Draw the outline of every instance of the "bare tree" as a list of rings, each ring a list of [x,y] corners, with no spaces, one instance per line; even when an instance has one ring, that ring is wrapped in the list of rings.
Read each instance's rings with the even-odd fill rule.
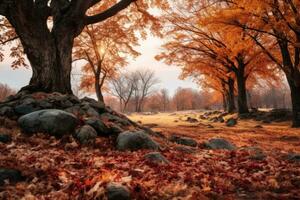
[[[7,97],[16,93],[17,92],[6,84],[1,84],[0,82],[0,101],[2,101]]]
[[[129,74],[125,74],[111,80],[110,83],[110,92],[111,94],[119,99],[120,107],[120,111],[124,112],[126,109],[129,102],[132,97],[134,90],[134,84]]]
[[[151,70],[137,70],[131,74],[131,78],[133,82],[134,86],[134,93],[135,111],[137,112],[141,112],[143,108],[144,103],[146,98],[153,93],[154,86],[159,83],[159,79],[155,77],[155,72]]]
[[[161,94],[161,98],[162,108],[164,112],[167,110],[170,102],[170,99],[168,90],[164,88],[165,89],[161,89],[160,94]]]

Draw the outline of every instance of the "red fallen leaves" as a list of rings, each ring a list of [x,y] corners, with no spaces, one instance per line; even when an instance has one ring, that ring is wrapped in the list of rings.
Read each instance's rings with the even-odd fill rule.
[[[6,199],[19,199],[26,194],[39,199],[87,199],[104,198],[106,185],[110,182],[116,182],[126,185],[130,190],[134,199],[217,199],[221,198],[232,199],[260,198],[265,199],[290,199],[299,197],[300,175],[300,165],[283,159],[279,153],[266,152],[266,160],[249,160],[250,152],[244,151],[217,151],[197,149],[195,154],[184,154],[175,150],[175,144],[163,144],[167,147],[161,153],[170,161],[170,165],[163,165],[147,162],[143,156],[150,151],[146,150],[134,152],[120,152],[113,150],[113,142],[108,138],[97,139],[96,148],[82,148],[78,147],[70,149],[64,147],[68,144],[61,141],[50,143],[51,139],[43,136],[33,136],[29,138],[18,135],[14,145],[0,145],[1,167],[12,167],[11,163],[27,175],[27,180],[16,185],[3,187],[0,196],[6,195]]]

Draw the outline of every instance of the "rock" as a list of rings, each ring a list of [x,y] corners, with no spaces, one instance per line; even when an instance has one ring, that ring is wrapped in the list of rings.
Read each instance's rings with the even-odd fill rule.
[[[170,138],[171,143],[172,142],[176,142],[175,143],[188,146],[195,147],[197,146],[197,142],[193,139],[186,137],[182,137],[174,135],[173,134]]]
[[[186,121],[192,123],[197,123],[198,121],[198,120],[194,118],[188,117]]]
[[[62,136],[69,133],[73,133],[78,123],[78,119],[74,115],[64,111],[55,109],[49,109],[45,110],[42,110],[33,112],[29,114],[23,116],[19,118],[18,123],[23,133],[34,133],[41,132],[50,134],[56,136]]]
[[[40,109],[36,107],[32,104],[23,104],[16,106],[14,109],[15,112],[19,115],[25,115],[33,112],[38,110]]]
[[[97,133],[94,128],[88,125],[85,125],[76,131],[75,137],[79,142],[80,144],[85,145],[94,144],[97,136]]]
[[[144,126],[149,128],[153,128],[158,126],[159,125],[154,123],[150,123],[148,124],[144,124]]]
[[[101,115],[101,118],[106,119],[112,122],[118,123],[122,125],[127,126],[131,125],[131,122],[126,118],[122,118],[116,115],[113,115],[109,113],[105,113]]]
[[[300,162],[300,154],[290,153],[287,155],[287,159],[290,161],[296,162]]]
[[[39,106],[43,109],[48,109],[53,107],[53,104],[48,102],[47,100],[42,100],[38,102]]]
[[[71,113],[77,116],[78,115],[83,115],[86,113],[79,107],[81,106],[78,105],[70,107],[64,110],[67,111],[65,112]]]
[[[106,108],[105,109],[105,104],[102,102],[97,101],[94,99],[86,97],[85,96],[82,100],[81,98],[81,101],[89,105],[94,108],[97,112],[101,114],[101,113],[105,112]]]
[[[3,185],[7,179],[9,182],[10,183],[15,183],[23,180],[24,178],[19,170],[3,168],[0,168],[0,185]]]
[[[113,183],[109,183],[106,189],[107,200],[130,200],[130,194],[128,188],[124,186],[117,184]]]
[[[123,151],[127,150],[131,150],[148,149],[157,150],[159,149],[159,145],[154,141],[143,131],[136,131],[132,132],[130,131],[126,131],[121,133],[120,133],[118,137],[117,138],[117,149]]]
[[[12,141],[12,137],[10,135],[6,134],[0,134],[0,142],[5,143],[10,143]]]
[[[271,120],[269,119],[264,119],[262,122],[265,124],[270,124],[271,122]]]
[[[209,124],[208,123],[207,128],[214,128],[214,126],[213,126]]]
[[[257,125],[253,128],[263,128],[263,126],[259,125]]]
[[[227,140],[219,138],[215,138],[217,139],[211,139],[207,142],[204,143],[204,145],[206,148],[215,150],[216,149],[220,149],[235,150],[236,148],[236,146],[227,141]]]
[[[98,136],[107,136],[111,134],[111,132],[109,128],[109,127],[106,126],[100,119],[96,118],[88,118],[85,120],[85,124],[89,125],[94,128],[97,133]]]
[[[146,160],[154,163],[165,164],[169,164],[169,162],[161,153],[157,152],[153,152],[149,153],[144,156]]]
[[[111,125],[110,129],[110,133],[114,135],[120,134],[121,133],[125,131],[119,126],[120,125],[114,124],[112,125]]]
[[[231,127],[235,126],[237,124],[237,120],[233,118],[231,118],[226,121],[226,126]]]
[[[240,149],[243,151],[247,151],[249,154],[249,159],[256,160],[261,160],[265,159],[266,155],[263,152],[263,150],[257,147],[244,147]]]
[[[92,107],[88,104],[84,104],[81,108],[85,113],[87,116],[92,117],[98,117],[100,116],[98,112],[97,112],[95,108]]]
[[[9,106],[3,106],[5,107],[1,107],[0,110],[0,116],[4,116],[11,117],[14,115],[14,111],[13,108],[12,108]]]
[[[188,154],[196,153],[195,152],[195,150],[191,148],[183,146],[178,146],[174,148],[176,149],[174,150],[176,150],[183,153]]]
[[[278,139],[285,141],[292,141],[290,142],[295,141],[299,141],[300,139],[300,137],[296,136],[289,135],[285,135],[281,137]]]

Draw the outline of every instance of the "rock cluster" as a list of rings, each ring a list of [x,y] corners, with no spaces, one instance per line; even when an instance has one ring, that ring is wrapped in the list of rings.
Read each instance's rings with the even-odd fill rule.
[[[87,97],[80,99],[73,95],[65,95],[58,93],[53,93],[49,94],[40,92],[31,94],[25,92],[21,92],[16,95],[8,97],[5,101],[0,103],[0,116],[14,120],[17,120],[22,132],[27,134],[40,133],[46,133],[57,137],[61,137],[66,134],[71,134],[82,144],[86,145],[94,143],[96,136],[115,136],[127,130],[142,130],[142,127],[133,122],[123,115],[118,113],[107,107],[103,103]]]

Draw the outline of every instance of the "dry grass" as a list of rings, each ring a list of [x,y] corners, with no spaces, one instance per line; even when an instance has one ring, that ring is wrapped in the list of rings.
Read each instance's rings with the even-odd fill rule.
[[[289,122],[274,123],[266,124],[252,120],[239,120],[237,125],[234,127],[227,127],[224,123],[216,122],[214,123],[207,120],[202,120],[198,117],[203,113],[194,111],[196,112],[183,112],[163,113],[153,114],[151,115],[135,114],[128,116],[131,120],[138,122],[139,120],[143,125],[152,124],[158,124],[154,129],[156,131],[161,131],[164,135],[176,134],[190,137],[200,142],[206,141],[211,138],[224,138],[230,140],[238,146],[256,146],[268,150],[277,150],[289,152],[300,152],[300,129],[291,128]],[[187,117],[195,118],[200,122],[196,123],[191,123],[186,121]],[[235,114],[230,116],[226,116],[225,120],[230,117],[237,117]],[[260,125],[264,128],[255,128],[256,125]],[[212,125],[214,128],[208,128],[208,125]]]

